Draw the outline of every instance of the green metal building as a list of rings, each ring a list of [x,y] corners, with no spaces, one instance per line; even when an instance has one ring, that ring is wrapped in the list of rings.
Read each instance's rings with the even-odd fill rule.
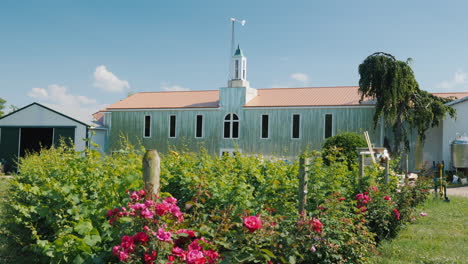
[[[135,94],[106,108],[102,113],[104,126],[108,128],[109,151],[117,150],[122,136],[126,137],[134,144],[142,144],[147,148],[154,148],[164,153],[172,149],[182,149],[196,151],[203,147],[216,156],[225,153],[231,153],[235,150],[245,154],[259,154],[289,159],[294,158],[304,150],[320,149],[325,139],[338,133],[348,131],[358,132],[369,131],[371,142],[377,146],[383,145],[384,129],[379,125],[374,129],[372,121],[374,110],[374,102],[366,99],[361,102],[357,87],[276,88],[270,89],[253,89],[247,80],[247,59],[238,47],[232,59],[231,80],[227,81],[229,85],[218,90],[200,91],[152,92]]]

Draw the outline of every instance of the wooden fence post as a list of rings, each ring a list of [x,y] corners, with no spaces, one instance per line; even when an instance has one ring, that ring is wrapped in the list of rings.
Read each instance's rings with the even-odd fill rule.
[[[390,164],[388,156],[387,158],[386,156],[385,165],[384,178],[385,184],[388,184],[389,182],[389,164]]]
[[[159,196],[160,182],[160,158],[158,152],[155,150],[147,150],[143,158],[143,174],[144,188],[147,194],[147,199],[153,199],[153,195]]]
[[[299,196],[299,204],[298,209],[300,215],[304,210],[305,212],[305,207],[307,200],[307,195],[308,185],[307,187],[309,172],[310,158],[305,157],[301,156],[303,157],[300,157],[299,166],[299,188],[298,192]]]
[[[361,153],[359,153],[359,175],[361,180],[364,176],[365,172],[365,154]]]

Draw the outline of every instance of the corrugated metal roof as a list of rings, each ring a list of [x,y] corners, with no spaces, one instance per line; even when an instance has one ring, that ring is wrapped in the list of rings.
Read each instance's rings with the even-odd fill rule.
[[[317,106],[355,106],[374,103],[370,100],[366,100],[360,104],[360,96],[358,92],[359,86],[340,86],[338,87],[317,87],[257,89],[258,95],[250,101],[245,104],[245,107],[294,107]],[[215,108],[219,107],[219,90],[204,90],[202,91],[182,91],[160,92],[145,92],[137,93],[109,106],[104,110],[123,109],[161,109],[172,108],[176,109],[183,108]],[[468,92],[463,92],[459,93],[432,93],[436,96],[462,98],[468,96]]]
[[[219,91],[215,90],[210,90],[206,91],[184,91],[162,92],[143,92],[134,94],[118,102],[113,104],[106,108],[107,110],[118,109],[150,109],[173,108],[215,108],[219,106]]]
[[[460,99],[465,97],[468,96],[468,92],[453,92],[449,93],[431,93],[436,96],[446,98],[451,97],[455,97],[455,99]]]
[[[258,89],[258,95],[245,105],[247,107],[282,107],[305,106],[345,106],[360,105],[359,101],[360,97],[357,86],[345,86],[341,87],[318,87],[296,88],[282,88],[262,89]]]

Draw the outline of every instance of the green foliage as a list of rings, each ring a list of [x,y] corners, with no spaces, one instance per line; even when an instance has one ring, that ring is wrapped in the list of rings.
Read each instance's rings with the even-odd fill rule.
[[[163,192],[168,192],[185,204],[197,213],[207,213],[212,210],[224,210],[229,207],[235,215],[241,213],[245,210],[250,210],[254,212],[259,212],[266,208],[276,208],[279,213],[293,211],[297,204],[297,192],[292,190],[296,190],[298,183],[297,175],[298,171],[298,164],[288,164],[282,161],[265,160],[261,158],[241,156],[241,155],[217,157],[208,155],[206,151],[199,153],[186,153],[180,154],[174,151],[170,154],[162,157],[161,174]]]
[[[58,263],[63,262],[102,262],[108,257],[112,239],[112,234],[105,220],[104,213],[106,208],[120,203],[127,188],[136,187],[141,184],[137,179],[141,177],[141,156],[135,149],[125,153],[102,157],[96,151],[76,152],[62,143],[59,148],[43,149],[40,154],[31,155],[21,160],[19,167],[20,173],[12,180],[7,205],[7,210],[10,217],[7,223],[9,240],[23,250],[24,254],[35,258],[40,262]]]
[[[322,156],[326,164],[329,165],[330,163],[328,156],[332,155],[335,159],[340,158],[344,159],[348,163],[350,170],[353,164],[355,164],[358,157],[357,148],[360,147],[366,147],[367,144],[364,138],[359,134],[352,132],[345,132],[329,138],[324,142],[322,149]],[[343,157],[337,157],[337,155],[341,155]]]
[[[239,155],[219,157],[210,156],[203,150],[200,154],[172,152],[161,156],[161,180],[162,196],[171,194],[178,199],[185,218],[178,228],[189,228],[211,241],[223,257],[223,263],[264,263],[270,261],[274,263],[365,263],[374,248],[375,238],[387,238],[409,219],[414,207],[425,198],[421,187],[402,187],[397,197],[396,181],[380,190],[391,193],[395,205],[383,199],[381,194],[375,196],[375,205],[370,204],[367,213],[359,213],[355,196],[382,182],[383,171],[373,167],[366,168],[365,177],[360,178],[354,165],[350,171],[347,162],[343,162],[340,155],[328,155],[328,166],[319,152],[307,153],[303,157],[311,159],[307,169],[309,174],[306,213],[302,215],[297,214],[298,196],[298,164]],[[125,205],[128,201],[125,191],[138,189],[142,186],[141,161],[143,152],[124,143],[120,151],[102,158],[96,151],[75,152],[65,144],[22,159],[19,166],[21,174],[11,181],[4,214],[10,217],[3,219],[8,240],[22,254],[39,262],[56,263],[62,262],[91,263],[105,263],[117,260],[112,255],[112,246],[121,244],[121,236],[139,231],[147,219],[132,224],[124,218],[113,229],[105,217],[107,210]],[[243,221],[246,216],[258,216],[262,223],[262,227],[254,231],[247,229]],[[401,212],[401,221],[392,221],[394,207]],[[322,230],[318,231],[311,225],[316,220],[323,224]]]
[[[409,149],[409,136],[413,128],[416,129],[421,139],[424,140],[424,133],[428,128],[436,126],[444,119],[447,113],[453,118],[455,115],[455,109],[444,104],[450,100],[437,97],[420,89],[413,72],[409,64],[410,58],[406,62],[397,60],[392,55],[385,53],[377,52],[367,57],[359,66],[359,70],[360,78],[359,83],[361,96],[361,100],[365,99],[376,98],[376,110],[374,116],[374,125],[376,126],[383,115],[386,124],[393,128],[394,140],[393,153],[395,157],[400,155],[400,145],[403,144],[408,151]]]

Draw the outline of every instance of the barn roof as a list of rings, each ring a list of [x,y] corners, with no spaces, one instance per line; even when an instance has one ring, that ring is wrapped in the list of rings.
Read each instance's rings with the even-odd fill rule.
[[[57,114],[74,121],[87,127],[90,127],[90,125],[71,117],[53,109],[49,107],[47,107],[39,103],[35,102],[32,103],[21,108],[8,114],[1,117],[0,116],[0,120],[13,115],[16,113],[21,111],[34,105],[37,105],[41,107]]]
[[[257,89],[258,95],[245,104],[244,107],[309,107],[332,106],[356,106],[374,104],[373,100],[365,100],[360,103],[360,96],[358,92],[359,86],[340,86],[336,87],[316,87],[294,88],[281,88]],[[193,108],[219,108],[219,90],[204,90],[202,91],[176,91],[154,92],[142,92],[134,94],[124,99],[109,106],[103,110],[136,109],[170,109]],[[433,93],[434,95],[442,97],[454,97],[457,99],[468,96],[468,92],[463,93]]]

